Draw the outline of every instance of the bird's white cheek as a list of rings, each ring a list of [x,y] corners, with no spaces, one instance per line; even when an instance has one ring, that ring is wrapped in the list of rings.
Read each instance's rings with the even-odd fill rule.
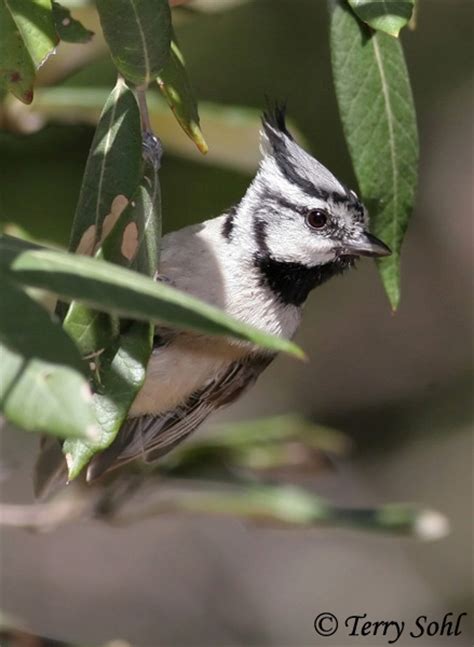
[[[321,246],[321,245],[313,247],[310,251],[310,263],[308,263],[312,265],[319,264],[324,264],[332,262],[336,256],[334,245],[330,244]]]
[[[275,258],[310,266],[331,262],[335,257],[335,251],[333,242],[317,236],[308,231],[303,233],[300,230],[282,237],[274,236],[269,241],[269,247],[272,251]]]

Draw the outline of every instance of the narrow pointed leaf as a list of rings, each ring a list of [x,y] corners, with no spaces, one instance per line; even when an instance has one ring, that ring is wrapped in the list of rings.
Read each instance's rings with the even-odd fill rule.
[[[27,295],[23,290],[2,277],[1,290],[0,345],[0,409],[7,419],[25,430],[44,432],[64,437],[94,437],[98,433],[92,408],[92,398],[80,355],[75,345],[58,323],[54,322],[46,310]]]
[[[153,339],[152,328],[148,323],[134,322],[128,332],[121,336],[116,345],[106,350],[101,360],[101,383],[96,385],[93,401],[94,409],[100,431],[98,438],[93,441],[78,439],[70,439],[64,444],[63,449],[68,467],[68,476],[70,480],[75,479],[96,453],[106,448],[112,443],[120,428],[136,395],[144,382],[147,363],[151,352]]]
[[[169,57],[171,34],[171,15],[168,0],[97,0],[97,6],[104,35],[111,53],[112,58],[118,70],[127,80],[137,85],[146,85],[155,79],[166,64]]]
[[[375,30],[381,31],[398,38],[400,30],[408,24],[411,19],[415,6],[415,0],[348,0],[349,4],[359,18]]]
[[[270,335],[230,317],[222,311],[168,285],[155,281],[136,272],[100,260],[69,253],[31,246],[24,242],[8,236],[0,236],[0,271],[18,283],[48,290],[68,300],[78,299],[98,310],[143,321],[156,321],[179,328],[190,329],[210,334],[236,337],[274,351],[281,351],[304,359],[304,353],[292,342],[274,335]]]
[[[378,262],[383,283],[393,309],[397,308],[400,297],[400,256],[403,239],[413,207],[417,183],[418,141],[416,118],[409,78],[400,42],[381,32],[373,32],[359,20],[345,4],[337,1],[333,6],[331,21],[331,51],[334,81],[344,132],[363,199],[369,210],[372,231],[392,248],[392,255]]]
[[[70,10],[54,0],[52,1],[53,10],[53,17],[56,31],[61,41],[72,43],[86,43],[90,41],[94,34],[95,33],[85,28],[82,23],[73,17]]]
[[[410,504],[390,504],[369,508],[348,508],[340,507],[302,487],[281,484],[265,485],[246,482],[238,482],[232,481],[216,482],[210,485],[198,480],[189,481],[187,488],[157,488],[156,496],[151,501],[135,500],[135,506],[129,514],[117,515],[121,522],[145,519],[172,512],[180,513],[237,517],[267,525],[282,525],[313,527],[339,527],[354,530],[381,532],[391,536],[409,536],[424,541],[434,541],[445,537],[449,532],[449,521],[444,515],[434,510],[423,508]]]
[[[161,212],[161,192],[159,180],[159,160],[151,156],[156,155],[156,150],[149,151],[149,142],[144,145],[145,164],[143,177],[131,200],[108,237],[104,241],[101,248],[100,258],[131,268],[149,277],[153,277],[158,271],[162,219]],[[151,147],[158,146],[156,138],[151,138]],[[161,155],[161,149],[158,154]]]
[[[350,446],[349,439],[340,432],[313,423],[297,415],[292,414],[237,422],[222,423],[214,426],[214,433],[195,439],[191,442],[182,444],[160,462],[160,473],[181,478],[209,477],[211,472],[216,475],[242,473],[242,470],[263,470],[284,467],[295,472],[310,468],[313,472],[321,466],[321,451],[336,454],[345,454]]]
[[[184,58],[179,46],[175,33],[173,31],[171,43],[170,57],[166,65],[157,79],[158,84],[177,120],[185,132],[194,142],[201,153],[206,154],[208,149],[201,130],[197,103],[186,70]]]
[[[87,162],[69,244],[70,250],[90,255],[94,252],[104,233],[104,227],[111,229],[121,209],[131,197],[139,184],[142,171],[141,132],[139,110],[134,94],[123,81],[119,80],[106,102],[98,123]]]
[[[134,269],[148,276],[156,274],[159,254],[159,241],[161,237],[161,196],[157,174],[147,165],[143,179],[132,198],[95,254],[96,258]],[[103,350],[112,339],[120,334],[118,322],[113,320],[107,315],[78,302],[73,302],[68,309],[63,325],[76,342],[83,355],[90,355]]]

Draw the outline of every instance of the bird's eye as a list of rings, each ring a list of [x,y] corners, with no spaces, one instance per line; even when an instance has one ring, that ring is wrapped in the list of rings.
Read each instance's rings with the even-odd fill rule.
[[[310,210],[306,216],[306,221],[309,226],[314,229],[322,229],[326,224],[328,220],[328,216],[327,212],[321,209]]]

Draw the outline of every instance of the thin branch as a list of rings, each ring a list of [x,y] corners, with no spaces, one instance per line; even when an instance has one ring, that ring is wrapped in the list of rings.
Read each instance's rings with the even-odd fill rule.
[[[47,503],[22,505],[23,504],[0,503],[0,526],[46,531],[87,516],[93,508],[91,497],[80,495],[76,489],[74,495],[64,494]]]
[[[136,89],[137,98],[142,124],[142,129],[144,133],[153,133],[146,97],[146,87],[140,87]]]
[[[98,518],[113,524],[126,525],[166,514],[199,514],[237,518],[267,526],[281,526],[306,528],[319,526],[330,527],[345,527],[358,530],[370,530],[395,535],[403,535],[425,540],[435,540],[444,537],[449,531],[449,524],[446,518],[436,511],[421,509],[409,504],[393,504],[364,509],[358,509],[335,507],[325,500],[302,488],[288,485],[264,485],[256,484],[234,485],[224,482],[214,483],[190,480],[183,481],[181,488],[174,480],[162,479],[160,488],[153,479],[152,501],[142,505],[132,497],[136,493],[144,495],[139,486],[143,483],[142,474],[138,479],[124,480],[121,484],[113,483],[101,488],[86,487],[70,488],[48,504],[22,505],[0,504],[0,525],[39,530],[46,530],[87,517]]]

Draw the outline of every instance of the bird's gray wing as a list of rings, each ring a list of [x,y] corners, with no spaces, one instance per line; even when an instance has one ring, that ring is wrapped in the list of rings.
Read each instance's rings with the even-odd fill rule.
[[[193,393],[179,406],[158,416],[146,415],[128,419],[123,425],[111,446],[93,458],[88,468],[87,480],[92,481],[106,472],[139,458],[148,462],[152,462],[170,451],[196,429],[213,411],[232,402],[239,397],[244,390],[253,384],[259,375],[274,359],[274,355],[258,355],[231,364],[225,371],[211,380],[201,389]]]

